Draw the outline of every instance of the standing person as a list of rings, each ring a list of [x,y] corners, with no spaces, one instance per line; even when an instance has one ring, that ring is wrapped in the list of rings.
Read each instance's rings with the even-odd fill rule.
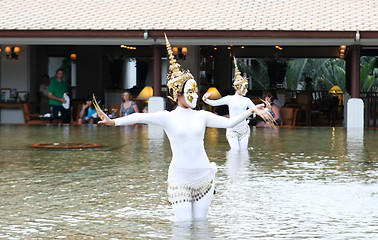
[[[256,105],[248,98],[244,97],[248,90],[248,82],[247,78],[241,76],[241,74],[237,66],[235,56],[234,58],[235,72],[235,76],[233,80],[233,86],[236,90],[234,95],[229,95],[217,100],[211,100],[207,98],[212,94],[207,92],[202,98],[205,103],[214,106],[228,105],[229,109],[229,116],[233,117],[243,112],[248,108],[252,108]],[[227,128],[226,137],[232,150],[247,149],[250,135],[250,128],[246,119],[240,123],[232,128]]]
[[[192,110],[197,106],[198,91],[197,84],[193,77],[189,71],[181,70],[179,65],[174,58],[172,50],[167,38],[166,43],[170,61],[170,71],[167,77],[167,85],[170,94],[169,98],[177,103],[177,108],[171,112],[165,111],[161,111],[153,113],[137,113],[112,120],[95,104],[99,116],[102,120],[98,124],[113,125],[117,126],[138,123],[154,124],[162,127],[165,131],[169,139],[172,151],[172,158],[168,173],[168,199],[174,210],[175,218],[177,222],[205,219],[214,193],[214,184],[215,174],[217,170],[215,163],[210,163],[204,148],[204,136],[206,127],[212,127],[223,128],[232,127],[250,116],[253,111],[267,119],[271,118],[265,109],[254,106],[250,109],[232,118],[227,118],[219,116],[207,111],[203,111]]]
[[[312,78],[308,77],[306,77],[305,80],[305,91],[307,92],[311,92],[311,94],[314,90]]]
[[[129,91],[125,91],[122,95],[122,101],[119,113],[119,117],[121,117],[129,115],[135,113],[139,113],[139,109],[135,101],[132,101],[131,93]]]
[[[49,99],[50,108],[52,112],[52,117],[53,121],[58,121],[56,120],[61,119],[66,123],[68,122],[68,116],[66,110],[63,106],[63,103],[66,103],[67,101],[64,97],[65,94],[68,95],[68,91],[66,82],[63,81],[64,74],[64,70],[59,68],[56,72],[56,78],[52,80],[49,86],[49,91],[48,89],[50,101]]]
[[[49,94],[48,90],[50,82],[50,80],[49,75],[45,74],[42,77],[42,82],[39,88],[40,107],[40,113],[44,114],[50,112],[49,105]]]

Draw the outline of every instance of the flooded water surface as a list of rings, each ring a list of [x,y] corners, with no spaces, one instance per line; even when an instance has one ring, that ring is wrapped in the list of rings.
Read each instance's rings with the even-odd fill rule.
[[[171,156],[169,141],[162,131],[143,125],[120,127],[90,126],[8,126],[2,125],[0,131],[0,239],[315,239],[378,239],[378,131],[371,128],[357,134],[342,128],[252,129],[248,151],[230,152],[224,129],[208,129],[205,138],[205,146],[210,159],[217,163],[216,190],[207,221],[195,222],[189,226],[179,226],[173,223],[173,211],[167,202],[166,185],[167,173]],[[43,149],[31,148],[29,144],[61,142],[102,144],[102,147],[90,149]]]

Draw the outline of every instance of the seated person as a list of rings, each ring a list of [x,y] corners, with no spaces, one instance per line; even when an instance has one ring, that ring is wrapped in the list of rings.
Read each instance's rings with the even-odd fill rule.
[[[95,109],[93,105],[90,97],[87,97],[86,102],[82,107],[79,115],[78,124],[85,124],[83,123],[93,124],[97,123],[99,120]]]
[[[139,113],[139,109],[135,101],[132,100],[132,97],[130,92],[129,91],[125,91],[122,95],[121,99],[122,101],[119,113],[119,115],[117,116],[121,117],[129,115],[135,113]]]
[[[276,99],[272,93],[270,92],[266,95],[264,101],[265,99],[266,108],[268,108],[270,112],[270,113],[275,121],[274,125],[279,126],[281,125],[280,108],[277,104],[274,104]],[[261,119],[256,123],[256,126],[265,127],[269,127],[266,122]]]

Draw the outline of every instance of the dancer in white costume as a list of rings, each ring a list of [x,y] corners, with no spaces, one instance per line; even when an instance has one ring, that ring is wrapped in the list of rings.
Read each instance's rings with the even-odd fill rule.
[[[213,106],[228,105],[229,109],[229,116],[233,117],[243,112],[247,109],[253,108],[255,105],[248,97],[244,97],[248,90],[248,82],[247,78],[243,77],[238,69],[235,58],[234,57],[235,71],[235,77],[233,80],[233,86],[236,91],[234,95],[229,95],[217,100],[212,100],[208,99],[211,93],[206,93],[203,97],[203,101],[207,104]],[[246,119],[240,123],[232,128],[227,128],[226,135],[227,139],[232,150],[247,149],[250,135],[250,128]]]
[[[174,58],[168,39],[166,38],[167,47],[170,60],[170,71],[167,85],[173,97],[169,97],[178,104],[177,108],[171,112],[167,111],[163,111],[152,113],[135,113],[131,115],[112,120],[107,117],[95,103],[99,116],[103,120],[99,124],[113,125],[117,126],[138,123],[154,124],[162,127],[165,131],[169,139],[172,151],[172,158],[168,173],[168,199],[173,208],[176,221],[189,221],[201,219],[205,219],[213,196],[215,174],[217,170],[215,163],[210,163],[204,148],[204,136],[206,127],[228,128],[236,125],[251,115],[252,112],[256,112],[265,119],[271,119],[270,115],[265,109],[254,107],[230,119],[216,115],[206,111],[200,111],[192,110],[196,105],[198,96],[196,91],[198,91],[196,82],[190,72],[181,70],[179,65]]]

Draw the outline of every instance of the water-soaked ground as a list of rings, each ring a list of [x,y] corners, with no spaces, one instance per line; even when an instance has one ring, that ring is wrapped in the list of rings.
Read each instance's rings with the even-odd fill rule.
[[[0,133],[0,239],[315,239],[378,239],[378,130],[373,129],[365,130],[363,134],[350,132],[343,128],[251,129],[251,137],[248,151],[235,153],[229,151],[224,129],[208,129],[205,138],[205,145],[209,158],[217,164],[216,190],[207,221],[193,223],[190,227],[173,225],[173,211],[167,203],[166,186],[167,172],[171,155],[169,141],[160,130],[149,131],[146,125],[119,127],[91,126],[11,126],[1,125]],[[60,142],[77,142],[103,144],[100,148],[77,150],[36,149],[28,146],[37,143],[55,143]]]

